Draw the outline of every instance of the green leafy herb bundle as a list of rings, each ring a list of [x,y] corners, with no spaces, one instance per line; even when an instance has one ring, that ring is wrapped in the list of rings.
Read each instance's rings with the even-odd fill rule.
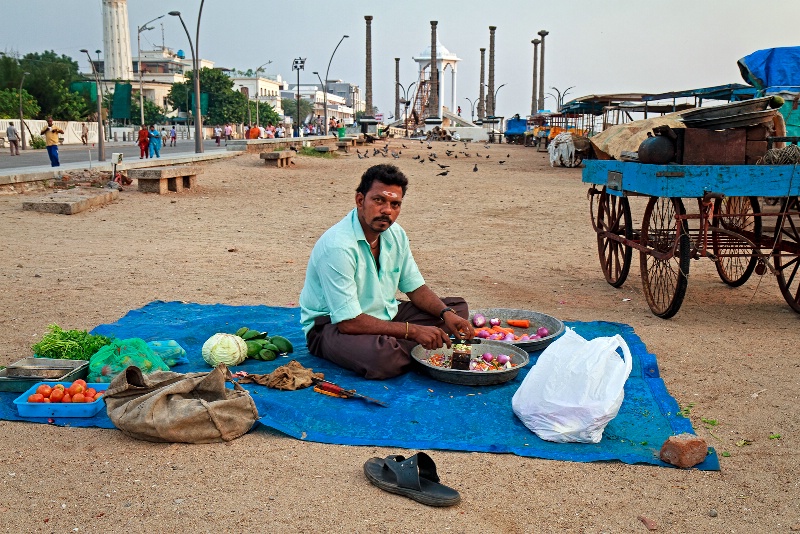
[[[43,336],[41,340],[31,347],[36,357],[77,360],[87,360],[102,347],[111,343],[111,338],[101,335],[94,335],[82,330],[65,330],[52,323],[49,327],[49,332]]]

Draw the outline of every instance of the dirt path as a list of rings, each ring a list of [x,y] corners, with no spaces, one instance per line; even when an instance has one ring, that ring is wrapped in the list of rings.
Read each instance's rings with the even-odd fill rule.
[[[692,404],[690,417],[698,433],[721,453],[722,472],[700,472],[613,463],[568,463],[501,455],[432,451],[444,481],[461,491],[463,503],[450,509],[432,509],[378,490],[365,480],[360,469],[366,458],[408,451],[302,442],[262,429],[226,445],[162,445],[129,440],[116,431],[0,422],[0,524],[6,532],[194,531],[411,532],[645,532],[639,514],[654,520],[663,532],[784,532],[800,528],[800,489],[798,485],[799,317],[784,303],[773,277],[755,278],[736,290],[722,285],[710,261],[693,262],[686,301],[676,317],[666,322],[651,315],[642,293],[636,256],[628,282],[619,290],[607,285],[600,270],[580,169],[549,168],[545,154],[521,147],[469,145],[470,157],[449,158],[450,173],[444,178],[435,163],[411,159],[430,152],[423,144],[391,142],[400,159],[348,156],[330,160],[302,157],[290,169],[267,169],[255,154],[206,165],[197,191],[161,196],[125,191],[117,203],[69,217],[21,211],[22,196],[0,196],[0,221],[3,231],[0,259],[0,365],[26,356],[50,323],[81,329],[109,322],[155,299],[210,303],[296,306],[309,253],[317,237],[351,208],[359,175],[373,163],[396,163],[409,175],[410,186],[400,219],[428,284],[439,294],[465,296],[472,307],[530,308],[568,320],[606,320],[630,324],[657,358],[668,389],[684,408]],[[447,147],[439,142],[433,148],[442,162]],[[720,423],[710,428],[702,418]],[[643,211],[634,207],[634,221]]]

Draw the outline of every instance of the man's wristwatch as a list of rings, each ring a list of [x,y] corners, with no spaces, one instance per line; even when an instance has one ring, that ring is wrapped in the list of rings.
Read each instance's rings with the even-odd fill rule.
[[[454,309],[450,307],[445,307],[440,313],[440,320],[444,321],[444,314],[447,312],[451,312],[455,314],[456,313]]]

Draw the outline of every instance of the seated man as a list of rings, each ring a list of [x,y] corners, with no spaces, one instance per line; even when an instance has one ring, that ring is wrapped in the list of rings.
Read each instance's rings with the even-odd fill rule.
[[[396,166],[383,164],[371,167],[363,175],[355,195],[356,207],[343,219],[324,233],[314,246],[308,263],[305,284],[300,296],[301,320],[311,354],[324,358],[370,379],[392,378],[409,370],[413,361],[410,352],[417,343],[430,350],[452,345],[449,334],[458,339],[473,338],[474,331],[468,319],[468,305],[461,297],[440,299],[426,286],[414,260],[405,231],[395,221],[399,215],[408,180]],[[398,290],[406,294],[410,300],[398,302],[395,295]]]

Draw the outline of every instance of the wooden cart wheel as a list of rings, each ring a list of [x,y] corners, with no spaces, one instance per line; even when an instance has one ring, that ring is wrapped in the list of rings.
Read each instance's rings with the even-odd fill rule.
[[[628,239],[632,239],[632,219],[628,199],[607,194],[605,186],[600,196],[596,218],[597,241],[600,264],[607,282],[614,287],[621,287],[628,276],[632,257],[632,248],[607,237],[607,233],[623,236]]]
[[[644,215],[641,231],[641,239],[640,244],[653,251],[668,255],[662,260],[651,255],[649,251],[640,251],[640,267],[644,293],[652,312],[657,316],[665,319],[674,316],[679,310],[684,298],[688,283],[687,277],[689,272],[690,242],[686,220],[682,221],[680,228],[674,216],[686,214],[681,198],[654,197],[649,199]]]
[[[738,287],[745,283],[751,275],[758,261],[754,250],[748,244],[729,235],[719,232],[711,231],[713,252],[718,258],[715,264],[718,273],[722,281],[732,287]],[[761,212],[757,197],[724,197],[715,201],[712,225],[744,235],[756,244],[760,242],[762,231],[762,219],[752,214]]]
[[[780,289],[786,301],[793,310],[800,313],[800,216],[790,214],[782,215],[787,212],[800,212],[800,197],[791,197],[783,202],[781,213],[776,219],[774,238],[773,259],[776,275]]]

